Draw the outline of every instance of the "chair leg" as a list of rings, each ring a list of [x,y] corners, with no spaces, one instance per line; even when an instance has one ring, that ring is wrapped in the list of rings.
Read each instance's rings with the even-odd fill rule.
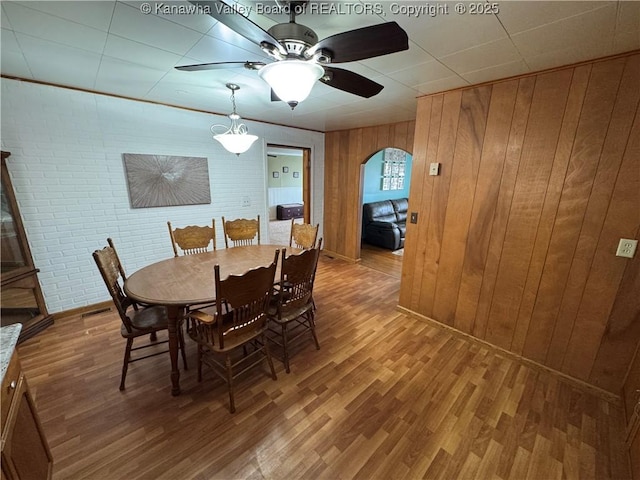
[[[181,323],[178,327],[178,333],[179,347],[181,351],[183,363],[184,370],[188,370],[188,366],[187,364],[185,346],[184,333],[182,324]]]
[[[309,327],[317,350],[321,349],[320,348],[319,342],[316,333],[315,326],[315,322],[313,310],[309,312],[308,321]]]
[[[157,341],[157,334],[156,332],[152,332],[150,335],[150,341],[154,342]]]
[[[230,413],[235,413],[234,390],[233,378],[231,362],[230,354],[227,353],[225,362],[226,366],[226,371],[228,387],[229,391],[230,409]]]
[[[131,350],[133,343],[133,339],[128,337],[126,345],[123,364],[121,378],[121,382],[119,388],[121,391],[125,389],[125,382],[128,369],[128,365],[130,361]]]
[[[263,348],[270,368],[271,374],[273,380],[277,380],[277,376],[276,375],[274,366],[270,352],[269,347],[269,342],[265,335],[262,339],[263,344]]]
[[[282,333],[283,351],[283,361],[285,368],[286,373],[290,373],[289,357],[288,346],[288,341],[287,324],[283,323],[281,326]]]

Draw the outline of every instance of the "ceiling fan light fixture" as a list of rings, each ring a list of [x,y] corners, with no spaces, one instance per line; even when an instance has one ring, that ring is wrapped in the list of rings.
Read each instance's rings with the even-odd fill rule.
[[[324,74],[323,67],[314,62],[299,60],[284,60],[264,65],[258,72],[259,76],[270,86],[278,97],[290,105],[292,109],[299,103],[306,99],[310,93],[316,81],[320,79]]]
[[[216,134],[216,128],[227,128],[222,125],[212,125],[211,130],[214,139],[221,143],[226,150],[237,155],[246,152],[258,138],[256,135],[249,134],[246,125],[240,122],[241,118],[236,112],[235,93],[240,87],[231,83],[225,84],[231,91],[231,99],[233,108],[233,112],[227,116],[231,121],[231,125],[222,133]]]

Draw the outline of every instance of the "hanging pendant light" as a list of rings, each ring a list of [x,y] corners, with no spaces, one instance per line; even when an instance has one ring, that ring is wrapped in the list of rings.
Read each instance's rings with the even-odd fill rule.
[[[231,90],[231,98],[233,110],[228,116],[232,123],[228,128],[223,125],[216,124],[211,127],[213,138],[221,143],[226,150],[237,155],[246,152],[259,137],[249,134],[246,125],[240,123],[241,117],[236,113],[235,92],[240,88],[237,84],[227,83],[225,86]],[[218,128],[227,128],[223,133],[215,133]]]

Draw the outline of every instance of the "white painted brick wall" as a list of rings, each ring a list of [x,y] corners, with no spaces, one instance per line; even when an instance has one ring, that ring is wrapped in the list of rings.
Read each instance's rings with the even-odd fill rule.
[[[215,123],[229,123],[225,117],[6,79],[2,79],[1,142],[3,150],[11,152],[8,165],[42,287],[48,310],[53,313],[109,300],[108,294],[91,256],[92,252],[106,245],[106,237],[112,237],[127,272],[131,273],[144,266],[173,255],[166,223],[169,219],[174,227],[207,223],[216,218],[218,246],[224,246],[221,221],[222,214],[228,218],[261,216],[261,236],[264,242],[268,239],[267,167],[266,143],[312,148],[312,223],[323,223],[324,139],[322,133],[247,121],[250,132],[260,137],[248,152],[237,157],[227,152],[211,138],[209,127]],[[136,153],[208,157],[212,204],[203,205],[130,209],[122,153]],[[250,207],[242,207],[242,199],[245,195],[251,198]]]

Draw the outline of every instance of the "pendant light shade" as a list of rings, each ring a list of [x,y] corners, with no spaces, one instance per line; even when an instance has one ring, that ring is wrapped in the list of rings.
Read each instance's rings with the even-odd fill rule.
[[[227,128],[222,125],[213,125],[211,129],[214,139],[221,143],[226,150],[230,152],[238,155],[247,151],[258,138],[256,135],[249,134],[246,125],[240,122],[241,118],[236,112],[235,95],[235,91],[239,90],[239,86],[231,83],[225,84],[231,91],[231,97],[233,112],[227,116],[231,121],[231,125],[222,133],[216,134],[216,128]]]
[[[316,81],[322,77],[324,73],[324,69],[318,64],[310,61],[294,60],[283,60],[268,64],[258,70],[258,75],[271,87],[278,98],[290,105],[292,109],[299,103],[306,99],[310,93]]]

